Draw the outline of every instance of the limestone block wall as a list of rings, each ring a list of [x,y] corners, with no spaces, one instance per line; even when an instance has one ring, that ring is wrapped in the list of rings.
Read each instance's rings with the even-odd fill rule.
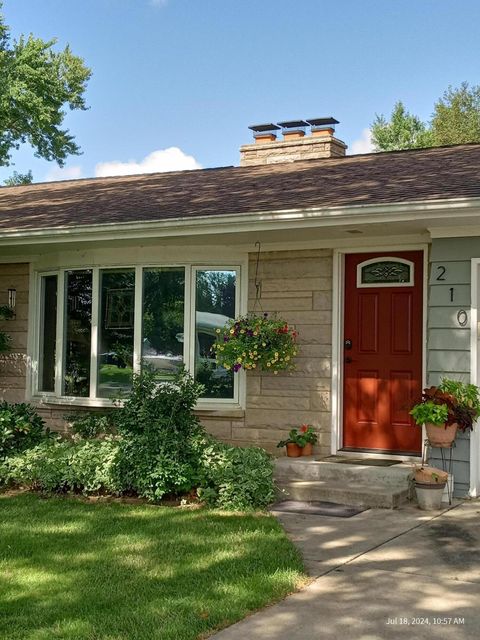
[[[275,447],[278,441],[285,438],[291,428],[306,423],[313,425],[317,431],[319,440],[316,450],[319,455],[329,455],[331,438],[331,362],[332,286],[332,250],[294,250],[296,251],[265,252],[261,254],[258,277],[261,282],[260,308],[257,304],[256,311],[277,315],[296,327],[299,333],[299,352],[296,372],[274,374],[249,371],[247,377],[246,409],[214,412],[200,412],[201,419],[207,430],[223,440],[242,446],[258,445],[277,455],[283,455],[283,451]],[[252,254],[249,260],[249,311],[253,310],[255,302],[255,271],[256,255]]]
[[[16,317],[10,320],[0,321],[0,330],[8,334],[12,339],[10,352],[0,354],[0,399],[12,402],[21,402],[25,401],[26,379],[27,329],[28,321],[29,264],[25,263],[0,264],[0,306],[8,305],[8,289],[16,289]]]

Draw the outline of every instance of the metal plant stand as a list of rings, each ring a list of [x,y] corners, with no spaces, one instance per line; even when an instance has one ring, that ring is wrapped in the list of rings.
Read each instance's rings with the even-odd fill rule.
[[[422,466],[428,462],[429,452],[432,448],[440,449],[441,460],[442,466],[442,470],[448,473],[447,486],[448,503],[451,505],[453,496],[453,488],[450,480],[452,476],[453,462],[453,450],[456,444],[454,440],[449,446],[440,446],[431,444],[427,437],[424,442],[424,451],[422,461]]]

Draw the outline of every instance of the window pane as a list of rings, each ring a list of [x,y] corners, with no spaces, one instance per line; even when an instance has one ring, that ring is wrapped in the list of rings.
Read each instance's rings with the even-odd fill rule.
[[[100,316],[98,362],[98,397],[117,397],[131,388],[133,368],[134,310],[135,275],[134,269],[102,270],[100,274]]]
[[[55,369],[56,347],[57,305],[57,275],[43,276],[41,282],[41,317],[40,338],[39,361],[39,374],[38,381],[39,391],[48,392],[53,392],[55,389]]]
[[[142,363],[156,372],[161,379],[168,381],[183,364],[184,310],[185,270],[181,268],[158,268],[156,269],[144,269],[143,276],[143,325],[142,348]]]
[[[195,343],[195,378],[205,386],[204,398],[233,398],[234,389],[233,378],[233,372],[217,366],[211,348],[215,340],[216,329],[224,326],[228,320],[235,317],[235,297],[236,271],[225,271],[204,270],[196,272],[196,320]]]
[[[361,274],[361,280],[362,284],[372,284],[376,283],[380,284],[397,283],[409,283],[411,278],[410,265],[405,263],[390,261],[379,261],[362,267]]]
[[[92,299],[92,270],[66,272],[66,302],[65,325],[65,369],[64,394],[69,396],[88,397],[90,384],[91,329]]]

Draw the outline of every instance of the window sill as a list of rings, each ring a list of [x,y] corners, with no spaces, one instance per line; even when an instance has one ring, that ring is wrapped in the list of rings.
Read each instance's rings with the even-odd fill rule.
[[[122,405],[122,401],[114,402],[116,401],[107,398],[103,399],[60,397],[45,395],[38,395],[31,398],[32,402],[46,406],[50,405],[66,407],[99,408],[110,408],[117,407]],[[195,414],[201,417],[243,418],[246,412],[236,403],[207,403],[203,401],[197,404],[194,410]]]

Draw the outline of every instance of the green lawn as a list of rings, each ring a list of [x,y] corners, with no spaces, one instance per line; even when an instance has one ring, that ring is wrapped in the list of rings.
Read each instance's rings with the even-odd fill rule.
[[[35,494],[23,494],[15,496],[0,495],[0,638],[11,640],[184,640],[207,636],[210,632],[244,617],[247,613],[284,596],[300,585],[305,578],[300,557],[275,520],[271,516],[254,514],[230,514],[216,511],[183,509],[118,503],[92,503],[70,498],[42,498]]]

